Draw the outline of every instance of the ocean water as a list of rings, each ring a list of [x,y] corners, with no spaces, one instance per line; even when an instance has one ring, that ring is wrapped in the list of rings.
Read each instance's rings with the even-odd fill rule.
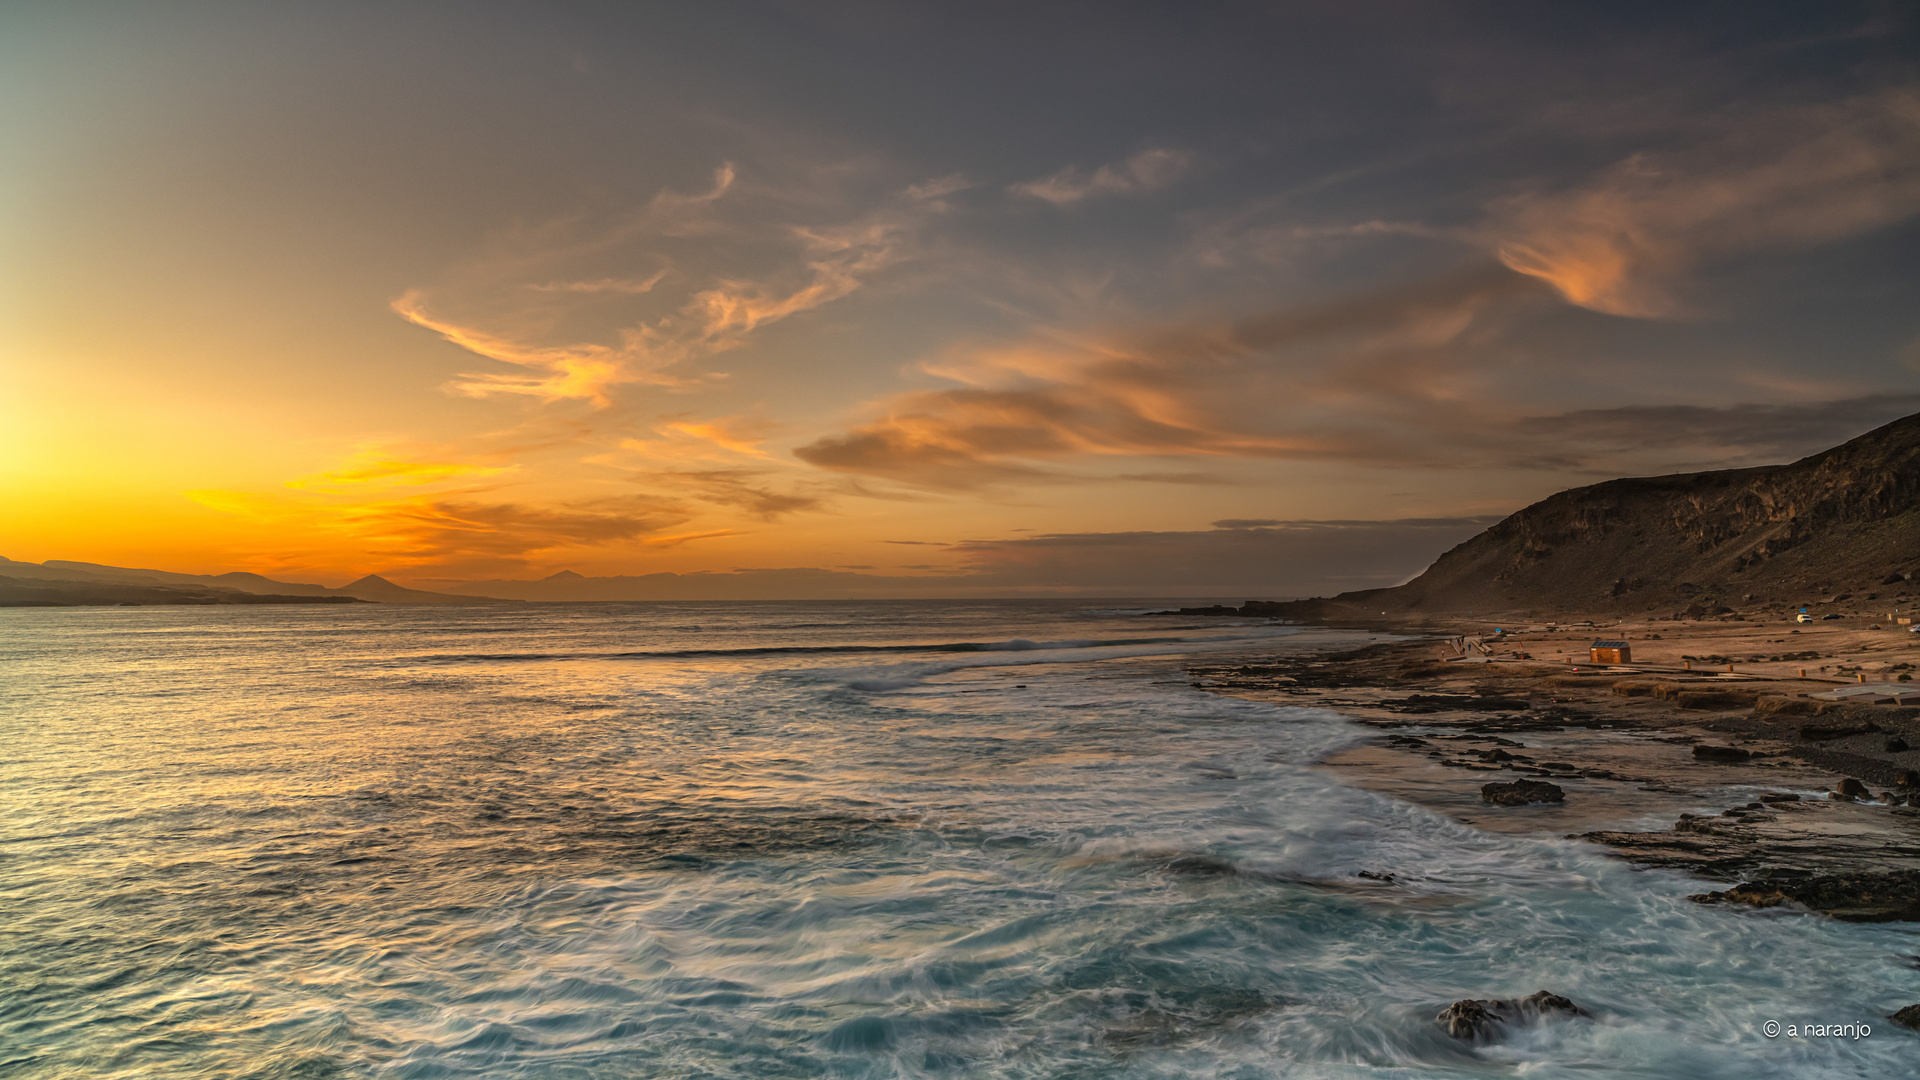
[[[62,609],[0,611],[0,1077],[753,1077],[1889,1077],[1915,1074],[1920,1038],[1883,1018],[1920,995],[1920,932],[1691,904],[1686,876],[1635,870],[1573,840],[1484,833],[1337,780],[1311,763],[1365,734],[1334,712],[1228,699],[1190,686],[1184,658],[1261,657],[1354,637],[1329,631],[1095,610],[1085,603],[909,603]],[[1476,1048],[1446,1038],[1431,1018],[1455,998],[1525,995],[1541,988],[1568,995],[1593,1013]],[[1765,1036],[1766,1021],[1871,1025],[1866,1038]]]

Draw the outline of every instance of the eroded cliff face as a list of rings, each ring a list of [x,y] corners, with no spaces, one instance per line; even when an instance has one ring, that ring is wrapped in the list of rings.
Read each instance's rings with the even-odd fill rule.
[[[1884,426],[1832,450],[1783,466],[1611,481],[1558,493],[1515,514],[1442,556],[1429,570],[1405,586],[1335,599],[1376,608],[1427,611],[1540,609],[1646,612],[1813,603],[1849,592],[1863,602],[1867,593],[1909,594],[1920,565],[1920,414]]]

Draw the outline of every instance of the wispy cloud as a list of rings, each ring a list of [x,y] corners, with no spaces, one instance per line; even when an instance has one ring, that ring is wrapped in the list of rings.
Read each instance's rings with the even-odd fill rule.
[[[1123,162],[1100,166],[1090,174],[1077,167],[1069,167],[1044,178],[1012,185],[1008,190],[1013,194],[1042,200],[1058,206],[1068,206],[1090,198],[1154,192],[1172,186],[1191,166],[1191,155],[1184,151],[1165,148],[1150,148],[1134,154]]]
[[[1395,585],[1417,574],[1442,552],[1495,523],[1496,516],[1368,521],[1287,521],[1260,519],[1220,522],[1210,531],[1063,533],[1004,540],[970,540],[954,546],[953,552],[967,571],[956,581],[975,586],[1048,586],[1065,590],[1131,583],[1138,595],[1209,595],[1224,587],[1246,590],[1245,596],[1290,597]]]
[[[1735,373],[1760,402],[1552,413],[1519,385],[1565,363],[1518,338],[1516,327],[1537,325],[1561,303],[1640,319],[1686,313],[1688,276],[1744,252],[1843,239],[1920,214],[1920,93],[1900,88],[1829,105],[1759,110],[1691,151],[1635,155],[1579,185],[1494,200],[1481,221],[1442,228],[1398,220],[1287,226],[1267,239],[1296,245],[1401,236],[1457,245],[1464,256],[1498,263],[1409,286],[1368,290],[1345,299],[1214,322],[1149,327],[1036,330],[1022,341],[957,349],[920,367],[954,385],[882,398],[857,423],[794,451],[809,465],[948,492],[1085,479],[1092,463],[1115,457],[1287,459],[1436,468],[1495,466],[1579,471],[1752,464],[1812,448],[1814,438],[1843,438],[1907,409],[1894,397],[1807,401],[1808,390],[1764,386],[1764,373]],[[1021,194],[1065,204],[1098,194],[1140,190],[1178,172],[1170,166],[1063,173],[1019,188]],[[1202,247],[1222,260],[1247,256],[1217,235]],[[1646,437],[1620,435],[1638,424]]]
[[[1903,88],[1828,106],[1802,107],[1742,118],[1739,129],[1690,152],[1635,155],[1586,185],[1563,191],[1510,197],[1497,205],[1485,238],[1506,266],[1549,282],[1571,303],[1620,316],[1659,317],[1682,313],[1685,306],[1676,289],[1681,276],[1706,261],[1768,247],[1822,242],[1855,234],[1920,214],[1920,93]]]
[[[663,269],[644,279],[602,278],[589,281],[560,281],[526,285],[528,289],[540,292],[637,295],[649,292],[666,276],[667,271]]]
[[[773,521],[793,513],[823,509],[826,493],[816,485],[789,485],[786,490],[779,489],[768,470],[740,469],[708,469],[704,470],[660,471],[635,474],[635,480],[651,486],[667,488],[707,503],[739,510],[765,521]]]
[[[512,471],[512,466],[445,460],[413,460],[388,447],[362,447],[341,467],[288,481],[285,487],[318,491],[344,491],[367,485],[414,486],[427,485],[453,479],[497,476]]]
[[[928,217],[946,209],[945,199],[964,184],[952,179],[919,185],[835,224],[805,224],[777,218],[792,211],[795,200],[759,192],[741,195],[732,165],[718,169],[712,189],[693,196],[663,191],[643,209],[594,237],[580,238],[578,221],[517,232],[510,246],[461,271],[451,285],[407,290],[390,305],[397,315],[474,354],[521,370],[468,373],[449,383],[450,390],[470,396],[521,395],[547,402],[578,400],[605,407],[615,388],[629,384],[688,386],[704,373],[687,370],[697,362],[739,347],[762,327],[843,299],[873,276],[906,257],[915,232]],[[606,303],[622,297],[655,302],[656,313],[610,327],[596,340],[561,339],[569,304]],[[612,260],[655,266],[646,276],[551,277],[556,266],[605,264]],[[700,258],[675,260],[668,249],[698,239]],[[662,300],[663,282],[678,285],[679,300]],[[472,313],[459,316],[442,313],[446,304]]]
[[[310,492],[267,494],[214,490],[189,491],[188,497],[206,507],[269,526],[294,526],[310,558],[338,560],[344,547],[355,564],[397,568],[430,566],[456,572],[492,572],[523,569],[542,556],[633,542],[680,543],[695,536],[665,536],[665,531],[689,519],[681,508],[649,498],[606,499],[549,505],[483,500],[457,494],[362,498],[325,498]]]
[[[1830,447],[1880,425],[1920,411],[1920,393],[1908,392],[1789,404],[1742,403],[1725,406],[1655,405],[1572,411],[1555,415],[1524,418],[1511,425],[1512,433],[1536,445],[1542,455],[1575,468],[1633,452],[1658,451],[1679,467],[1694,464],[1704,468],[1779,462]]]
[[[1638,406],[1546,413],[1502,384],[1528,357],[1498,346],[1508,321],[1553,304],[1539,281],[1498,267],[1324,306],[1211,326],[1189,325],[1098,337],[1043,334],[1018,344],[972,350],[926,366],[961,386],[901,394],[876,403],[874,418],[795,449],[796,457],[815,466],[942,492],[1088,480],[1088,466],[1103,459],[1193,457],[1315,461],[1370,466],[1440,469],[1499,467],[1593,473],[1745,466],[1811,452],[1920,408],[1920,394],[1895,393],[1808,402]],[[1162,474],[1172,482],[1218,482],[1209,474]],[[1150,473],[1122,472],[1115,479],[1155,479]]]
[[[960,388],[904,394],[881,403],[879,418],[796,449],[798,458],[820,467],[893,479],[921,486],[959,490],[1003,483],[1067,478],[1044,464],[1076,456],[1199,456],[1401,462],[1434,452],[1406,424],[1436,410],[1459,416],[1474,409],[1460,383],[1465,363],[1458,347],[1491,313],[1541,291],[1528,278],[1494,267],[1403,290],[1385,291],[1314,309],[1274,313],[1227,324],[1175,326],[1106,337],[1045,335],[1015,345],[969,351],[926,366],[930,371],[963,384]]]
[[[656,424],[654,430],[655,438],[630,438],[622,440],[620,447],[656,460],[676,462],[751,459],[770,462],[773,457],[762,448],[767,434],[775,425],[761,417],[732,416],[703,419],[672,419]]]

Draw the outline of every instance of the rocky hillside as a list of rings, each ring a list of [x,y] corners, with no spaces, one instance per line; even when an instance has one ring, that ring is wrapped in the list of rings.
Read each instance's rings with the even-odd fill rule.
[[[1833,601],[1867,610],[1915,598],[1915,575],[1920,572],[1920,418],[1919,414],[1890,423],[1831,450],[1786,465],[1611,481],[1561,492],[1524,509],[1443,555],[1417,579],[1396,588],[1353,593],[1318,602],[1320,614],[1398,612],[1685,613],[1781,609]]]

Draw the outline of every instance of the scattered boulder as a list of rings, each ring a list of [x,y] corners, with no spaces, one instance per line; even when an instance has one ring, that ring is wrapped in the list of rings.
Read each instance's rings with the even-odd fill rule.
[[[1483,1042],[1497,1038],[1506,1025],[1518,1023],[1535,1023],[1547,1019],[1590,1015],[1565,997],[1545,991],[1539,991],[1527,997],[1513,1000],[1463,999],[1452,1004],[1436,1016],[1436,1021],[1450,1036],[1464,1041]]]
[[[1843,799],[1868,799],[1872,797],[1866,786],[1859,779],[1847,778],[1841,781],[1836,790],[1830,793],[1830,798]]]
[[[1909,744],[1902,738],[1896,735],[1888,739],[1885,744],[1885,750],[1890,753],[1907,752],[1910,748]]]
[[[1899,771],[1896,777],[1895,782],[1896,787],[1912,789],[1913,788],[1920,788],[1920,773],[1912,769]]]
[[[1749,760],[1752,756],[1750,752],[1742,748],[1699,744],[1692,748],[1693,757],[1698,760],[1710,762],[1741,762]]]
[[[1906,1007],[1889,1016],[1893,1021],[1911,1029],[1920,1030],[1920,1002]]]
[[[1490,783],[1482,787],[1483,800],[1497,805],[1518,806],[1544,802],[1563,802],[1565,795],[1563,789],[1551,783],[1532,780],[1521,780],[1509,783]]]

